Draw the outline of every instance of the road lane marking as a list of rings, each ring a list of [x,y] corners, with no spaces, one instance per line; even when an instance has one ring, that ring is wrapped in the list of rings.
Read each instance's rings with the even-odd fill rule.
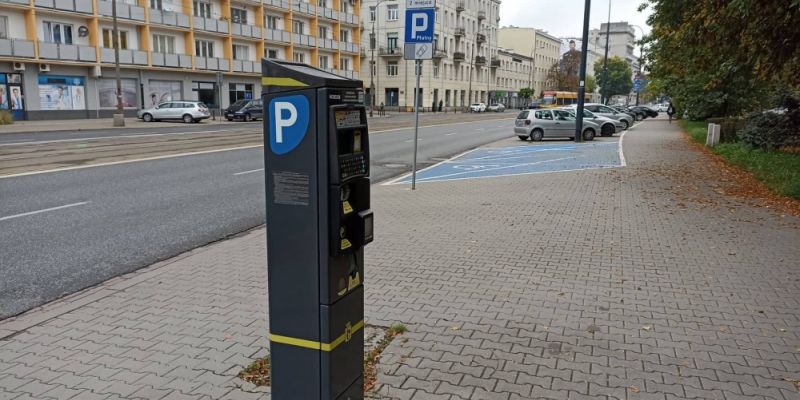
[[[47,173],[67,171],[90,168],[124,164],[173,158],[188,156],[209,154],[213,153],[229,151],[242,150],[263,147],[263,144],[259,145],[254,145],[220,149],[174,154],[137,159],[116,161],[96,164],[67,167],[37,171],[32,171],[7,175],[0,175],[0,179],[19,177],[42,174]]]
[[[264,169],[265,168],[260,168],[258,169],[244,171],[232,174],[234,176],[242,175],[247,174],[263,171]]]
[[[626,167],[627,166],[625,158],[623,152],[623,140],[625,135],[628,131],[627,130],[622,132],[623,133],[619,136],[618,145],[618,150],[620,162],[622,167]],[[632,128],[636,126],[635,124]]]
[[[445,134],[445,136],[450,136],[458,134],[460,132],[453,132]]]
[[[246,132],[240,129],[235,130],[218,130],[208,131],[186,132],[157,133],[153,134],[137,134],[113,136],[89,137],[82,138],[60,139],[38,141],[12,142],[0,143],[0,147],[42,144],[62,143],[111,139],[121,139],[154,137],[172,135],[184,135],[210,133],[235,132]],[[252,133],[259,133],[256,131]]]
[[[0,217],[0,221],[3,221],[21,217],[33,215],[53,211],[73,207],[84,205],[90,203],[88,200],[83,202],[73,203],[60,206],[43,209],[34,211],[17,214],[4,217]]]

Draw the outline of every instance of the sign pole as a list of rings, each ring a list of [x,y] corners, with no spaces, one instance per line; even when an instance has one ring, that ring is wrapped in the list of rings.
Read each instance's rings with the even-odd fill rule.
[[[420,95],[420,78],[422,66],[422,60],[416,60],[415,64],[416,84],[414,100],[415,98],[415,119],[414,142],[412,173],[412,190],[415,190],[416,182],[417,161],[418,145],[419,116],[419,106],[421,102]]]
[[[576,115],[575,143],[579,143],[583,142],[583,124],[585,97],[585,88],[586,70],[588,47],[588,39],[590,12],[591,0],[585,0],[585,5],[582,38],[582,51],[579,75],[579,84]]]

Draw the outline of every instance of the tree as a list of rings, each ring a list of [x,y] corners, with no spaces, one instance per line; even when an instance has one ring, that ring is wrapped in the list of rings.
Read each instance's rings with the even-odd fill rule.
[[[598,60],[594,65],[597,84],[603,97],[607,99],[615,95],[628,95],[632,89],[632,71],[630,65],[618,56],[614,56],[608,60],[607,67],[607,83],[605,79],[606,74],[603,71],[603,59]]]
[[[534,97],[534,92],[532,88],[526,88],[521,88],[518,92],[518,96],[522,98],[530,100]]]
[[[578,88],[578,76],[567,73],[564,69],[562,69],[560,63],[554,63],[548,71],[546,86],[552,90],[564,91],[577,92]]]
[[[685,108],[693,118],[740,115],[748,111],[774,107],[778,98],[787,93],[800,92],[800,76],[797,72],[800,58],[800,0],[770,1],[738,0],[646,0],[639,10],[652,6],[653,11],[647,22],[654,28],[644,42],[650,45],[647,57],[651,75],[671,97],[679,112]]]
[[[586,75],[585,87],[586,93],[594,93],[597,88],[597,82],[594,76],[590,75]]]

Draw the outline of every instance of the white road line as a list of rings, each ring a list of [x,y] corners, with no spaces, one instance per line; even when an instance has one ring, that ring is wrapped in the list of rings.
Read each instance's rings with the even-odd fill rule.
[[[452,133],[448,133],[443,136],[450,136],[458,134],[460,132],[450,132]]]
[[[0,175],[0,179],[42,174],[47,173],[66,171],[90,168],[105,166],[125,164],[146,161],[150,161],[164,159],[206,154],[229,151],[240,150],[262,147],[264,145],[251,145],[232,148],[219,149],[184,153],[128,160],[109,162],[96,164],[67,167],[38,171],[33,171],[7,175]]]
[[[417,171],[417,174],[427,170],[431,169],[448,162],[458,158],[475,151],[480,147],[472,149],[456,155],[447,159],[430,166]],[[410,173],[405,174],[395,178],[391,178],[387,181],[380,184],[382,185],[390,185],[397,184],[404,179],[412,175],[411,171]]]
[[[257,169],[251,170],[239,172],[238,173],[234,173],[231,175],[235,176],[247,174],[263,171],[264,169],[265,168],[261,168]]]
[[[468,174],[478,172],[485,172],[499,170],[503,169],[523,167],[541,164],[545,163],[580,158],[578,157],[563,157],[554,159],[544,160],[528,163],[523,163],[515,164],[507,166],[502,166],[496,167],[477,170],[472,170],[436,176],[424,178],[418,178],[417,180],[421,182],[424,181],[434,181],[437,179],[445,178],[453,176]]]
[[[619,136],[618,145],[618,151],[619,155],[620,163],[622,167],[626,167],[626,162],[623,151],[623,141],[624,137],[627,132],[627,130],[622,132],[623,133]],[[635,124],[634,127],[636,126]]]
[[[413,139],[410,139],[403,142],[407,143],[412,143],[413,141]],[[425,140],[421,138],[418,138],[418,142],[421,142]]]
[[[83,205],[90,203],[89,201],[84,201],[86,202],[81,202],[43,209],[35,211],[27,212],[8,216],[4,217],[0,217],[0,221],[3,221],[21,217],[33,215],[53,211]]]
[[[94,137],[63,139],[59,139],[39,141],[16,142],[0,143],[0,147],[9,146],[31,145],[36,144],[47,144],[56,143],[73,142],[86,141],[110,139],[118,139],[156,137],[160,136],[177,135],[199,134],[204,133],[238,132],[241,132],[238,130],[231,130],[229,131],[217,130],[211,131],[183,132],[160,133],[154,134],[142,134],[138,135],[134,134],[130,135],[108,136]]]

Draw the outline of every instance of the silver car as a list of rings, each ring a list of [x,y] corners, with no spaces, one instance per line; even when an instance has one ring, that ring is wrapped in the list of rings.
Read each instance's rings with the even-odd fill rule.
[[[576,126],[576,119],[570,111],[559,109],[536,109],[532,110],[522,110],[515,121],[514,133],[522,140],[540,141],[545,138],[569,138],[574,139]],[[600,130],[600,126],[589,120],[584,120],[583,133],[583,139],[590,142]]]
[[[625,126],[621,121],[612,119],[595,114],[588,110],[584,109],[584,124],[586,121],[590,121],[600,126],[600,135],[605,137],[613,136],[614,133],[624,130]],[[574,116],[576,116],[576,108],[569,108],[568,111]]]
[[[596,103],[589,103],[584,105],[584,110],[588,110],[597,115],[609,118],[615,120],[619,121],[623,126],[623,130],[627,130],[631,126],[633,125],[633,118],[629,114],[617,111],[612,108],[602,104]],[[574,106],[570,108],[577,108]]]
[[[186,123],[197,122],[211,117],[210,112],[204,103],[193,101],[168,101],[151,108],[140,110],[136,116],[146,122],[165,120],[181,120]]]

